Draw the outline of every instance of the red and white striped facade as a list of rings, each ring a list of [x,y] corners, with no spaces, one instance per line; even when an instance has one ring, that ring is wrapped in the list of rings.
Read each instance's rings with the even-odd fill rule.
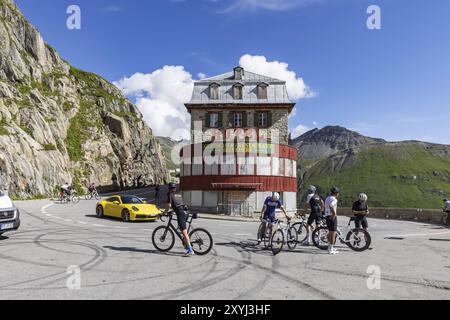
[[[249,214],[262,209],[265,198],[275,192],[280,192],[285,207],[290,211],[296,210],[297,180],[297,150],[288,145],[288,117],[294,106],[287,96],[285,82],[246,71],[237,67],[233,72],[196,82],[192,99],[186,106],[192,117],[192,145],[183,147],[180,180],[183,197],[188,204],[212,212],[240,214]],[[244,133],[244,140],[228,140],[228,131]],[[213,147],[213,153],[204,148],[212,147],[211,136],[215,137],[213,141],[224,148]],[[219,140],[214,132],[223,133],[223,138]],[[251,130],[252,134],[245,135]]]

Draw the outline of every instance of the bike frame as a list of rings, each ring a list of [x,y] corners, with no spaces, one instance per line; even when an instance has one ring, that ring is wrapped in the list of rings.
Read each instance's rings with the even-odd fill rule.
[[[173,218],[174,213],[172,212],[173,213],[169,215],[169,219],[167,224],[166,229],[171,229],[178,237],[182,242],[184,240],[181,231],[178,231],[178,228],[174,228],[176,227],[172,224],[172,220],[174,220],[174,216]],[[193,216],[189,213],[188,212],[188,217],[186,221],[187,225],[188,223],[187,233],[189,234],[192,228],[192,226]]]

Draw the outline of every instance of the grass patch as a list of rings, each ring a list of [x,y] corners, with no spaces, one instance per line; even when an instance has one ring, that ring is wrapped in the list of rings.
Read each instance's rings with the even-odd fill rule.
[[[340,202],[340,206],[350,206],[356,199],[359,193],[364,192],[369,195],[369,204],[374,207],[423,208],[441,208],[443,195],[448,194],[450,190],[450,157],[436,157],[419,144],[396,145],[376,146],[360,150],[355,161],[352,165],[343,167],[339,170],[333,169],[332,160],[328,158],[321,161],[308,171],[304,185],[313,185],[320,186],[321,195],[325,197],[331,186],[336,185],[340,187],[342,191]],[[298,196],[304,199],[306,193],[302,189]],[[439,175],[432,174],[437,171]]]
[[[7,123],[3,118],[0,122],[0,136],[6,136],[10,134],[8,130],[6,129],[7,125]]]
[[[44,146],[43,144],[44,150],[45,151],[56,151],[57,149],[57,147],[55,145],[51,144],[45,144]]]

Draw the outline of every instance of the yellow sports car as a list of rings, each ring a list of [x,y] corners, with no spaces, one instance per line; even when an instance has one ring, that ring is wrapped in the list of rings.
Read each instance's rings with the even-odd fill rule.
[[[96,209],[96,213],[99,218],[106,216],[120,218],[125,222],[136,221],[153,221],[159,219],[160,210],[158,209],[156,205],[146,203],[136,196],[125,195],[123,196],[113,196],[97,203]]]

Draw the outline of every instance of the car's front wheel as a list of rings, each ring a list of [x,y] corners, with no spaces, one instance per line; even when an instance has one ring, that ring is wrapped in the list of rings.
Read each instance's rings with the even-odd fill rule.
[[[103,218],[104,214],[103,208],[100,204],[99,206],[97,206],[96,210],[96,214],[98,218]]]
[[[126,209],[125,208],[122,212],[121,217],[122,217],[122,221],[125,222],[130,222],[130,214],[128,210]]]

